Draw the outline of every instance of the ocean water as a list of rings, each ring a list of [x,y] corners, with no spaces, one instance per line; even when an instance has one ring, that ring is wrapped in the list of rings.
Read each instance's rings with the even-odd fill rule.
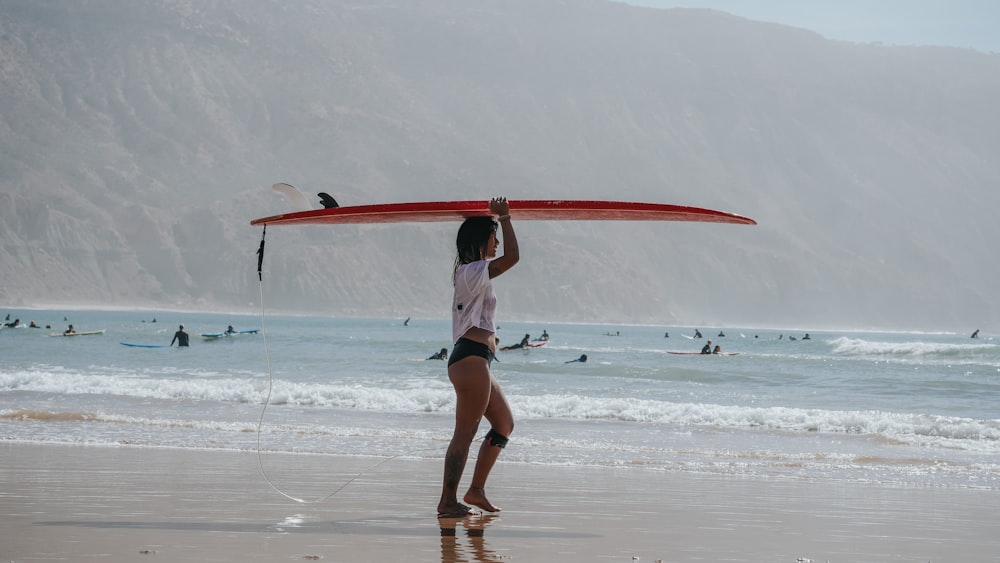
[[[734,327],[700,328],[706,339],[691,339],[695,327],[506,322],[501,322],[500,337],[505,344],[546,331],[552,336],[545,348],[500,353],[492,368],[514,410],[517,426],[500,460],[505,463],[612,466],[654,472],[689,472],[776,479],[837,480],[895,485],[1000,489],[1000,343],[989,335],[855,332],[795,332]],[[260,453],[262,463],[278,470],[286,458],[277,453],[357,456],[390,463],[396,456],[440,459],[451,436],[454,399],[444,362],[424,359],[450,343],[449,320],[372,319],[136,311],[10,310],[0,312],[53,329],[7,328],[0,330],[0,439],[6,442],[230,450]],[[119,343],[166,345],[181,322],[192,336],[190,348],[136,348]],[[697,351],[708,338],[736,356],[675,355],[669,351]],[[262,329],[259,333],[209,341],[198,335],[223,331],[230,323],[238,329]],[[106,329],[100,336],[54,337],[71,322],[79,330]],[[587,363],[565,363],[587,353]]]

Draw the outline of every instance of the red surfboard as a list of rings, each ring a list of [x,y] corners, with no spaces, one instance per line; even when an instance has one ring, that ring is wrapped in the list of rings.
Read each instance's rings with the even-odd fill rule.
[[[593,200],[509,200],[511,215],[516,220],[600,220],[623,221],[689,221],[756,225],[754,220],[740,215],[702,208],[667,204]],[[250,225],[356,224],[367,223],[434,222],[460,220],[472,216],[489,216],[488,200],[464,201],[412,202],[350,206],[310,210],[253,219]]]

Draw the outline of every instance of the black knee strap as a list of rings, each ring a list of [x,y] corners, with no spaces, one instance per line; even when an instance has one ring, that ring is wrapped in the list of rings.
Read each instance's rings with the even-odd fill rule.
[[[507,445],[509,439],[492,428],[485,437],[485,440],[487,444],[495,446],[502,449]]]

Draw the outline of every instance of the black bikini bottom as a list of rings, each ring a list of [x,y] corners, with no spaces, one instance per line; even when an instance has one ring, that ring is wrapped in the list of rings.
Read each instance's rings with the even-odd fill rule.
[[[448,366],[467,357],[476,356],[486,359],[489,364],[496,358],[488,346],[482,343],[462,337],[457,340],[449,357]]]

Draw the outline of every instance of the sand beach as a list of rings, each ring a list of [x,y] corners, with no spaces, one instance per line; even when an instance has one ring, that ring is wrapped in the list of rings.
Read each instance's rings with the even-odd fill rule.
[[[264,454],[263,462],[269,478],[290,495],[319,502],[295,503],[273,491],[261,475],[256,453],[162,448],[52,445],[0,444],[0,557],[4,562],[55,561],[136,562],[294,561],[517,562],[580,561],[889,562],[1000,561],[1000,538],[996,533],[998,496],[995,492],[947,487],[899,487],[822,481],[739,478],[654,471],[641,467],[605,468],[539,466],[500,462],[490,484],[491,498],[504,509],[499,514],[448,520],[435,518],[434,508],[439,490],[440,464],[435,460],[395,458],[373,467],[381,459],[324,455]],[[360,472],[365,472],[333,497],[320,500]]]

